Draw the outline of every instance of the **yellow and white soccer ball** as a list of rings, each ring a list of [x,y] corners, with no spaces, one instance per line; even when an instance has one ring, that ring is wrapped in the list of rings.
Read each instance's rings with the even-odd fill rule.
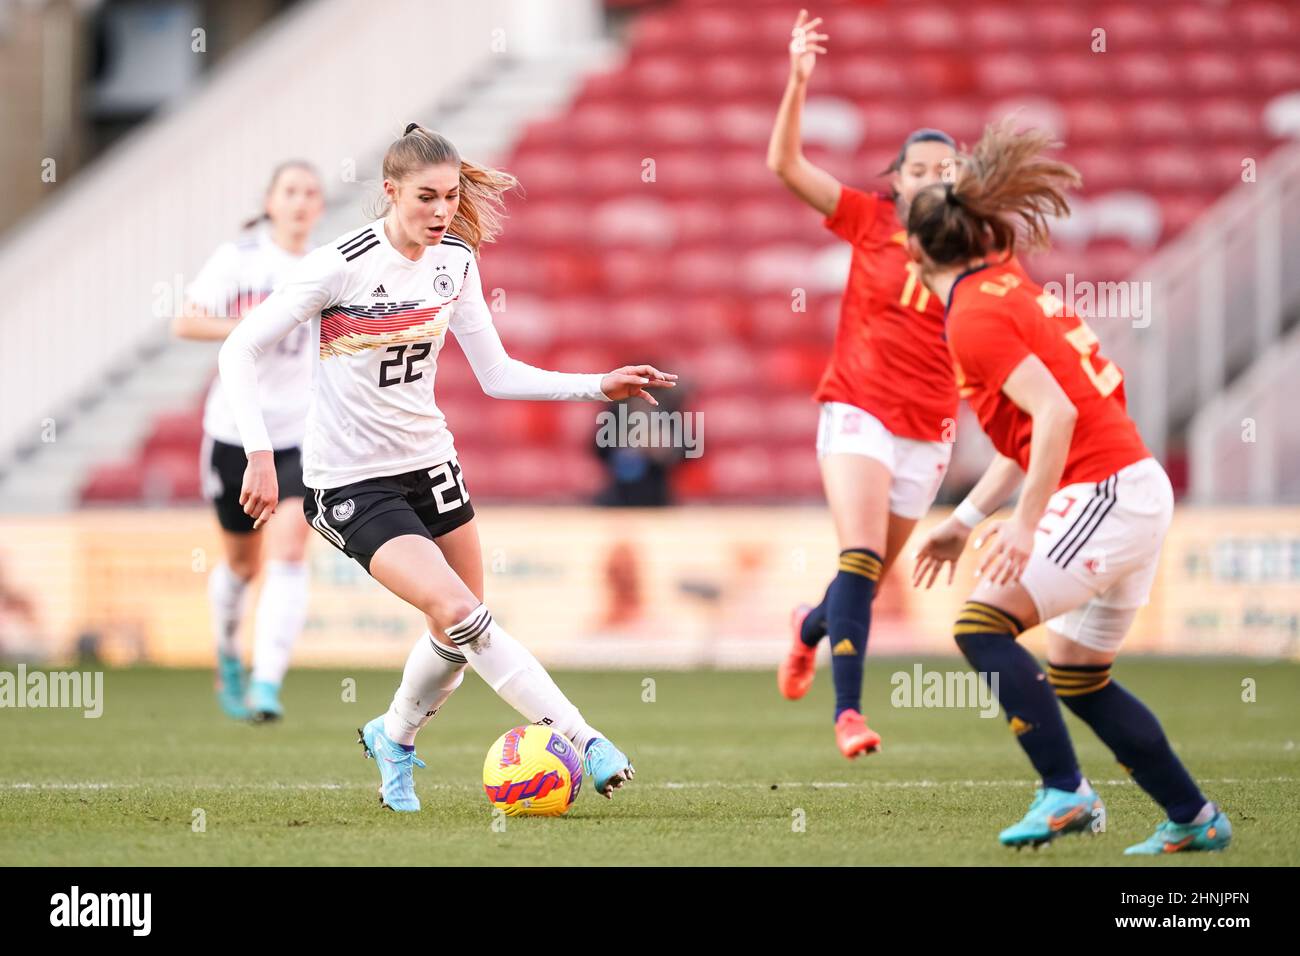
[[[508,815],[558,816],[565,813],[578,796],[583,778],[582,760],[574,744],[563,735],[543,725],[526,725],[513,728],[498,738],[488,750],[483,769],[484,788],[489,801]]]

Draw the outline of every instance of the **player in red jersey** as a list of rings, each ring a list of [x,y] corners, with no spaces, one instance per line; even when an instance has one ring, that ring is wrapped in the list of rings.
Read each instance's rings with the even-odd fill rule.
[[[1143,443],[1126,411],[1123,373],[1099,354],[1096,335],[1052,296],[1006,261],[1021,231],[1031,246],[1047,243],[1047,218],[1069,213],[1063,189],[1079,184],[1073,168],[1043,155],[1050,137],[1038,132],[1016,133],[1010,122],[990,127],[952,182],[925,188],[914,199],[908,218],[908,245],[930,290],[947,305],[947,335],[960,391],[975,411],[999,454],[958,510],[928,534],[919,550],[913,583],[930,587],[945,564],[952,571],[973,528],[1024,483],[1011,518],[994,523],[975,545],[989,545],[977,571],[978,583],[955,623],[956,642],[969,662],[991,684],[1022,747],[1043,780],[1025,819],[1001,832],[1000,841],[1008,846],[1039,845],[1067,832],[1103,829],[1105,807],[1081,772],[1056,698],[1093,729],[1137,782],[1169,815],[1152,837],[1125,852],[1140,855],[1225,847],[1232,834],[1226,815],[1205,798],[1172,750],[1155,715],[1111,678],[1111,665],[1139,607],[1147,602],[1174,502],[1169,480]],[[1032,655],[1016,642],[1019,634],[1042,622],[1048,627],[1048,672],[1045,679]]]
[[[827,36],[817,31],[822,21],[801,10],[792,32],[790,77],[769,144],[768,165],[794,194],[825,216],[825,226],[853,246],[852,265],[831,357],[814,398],[823,404],[816,448],[840,549],[838,571],[817,608],[799,607],[794,612],[792,648],[777,673],[780,692],[789,699],[802,698],[813,680],[816,646],[825,635],[831,638],[837,744],[847,758],[879,749],[880,739],[860,713],[861,687],[872,605],[877,585],[936,496],[950,457],[958,401],[943,335],[942,303],[919,282],[919,271],[906,252],[903,222],[916,191],[939,180],[956,155],[954,140],[938,130],[920,129],[909,135],[888,172],[891,194],[868,193],[846,186],[802,155],[800,123],[808,82]]]

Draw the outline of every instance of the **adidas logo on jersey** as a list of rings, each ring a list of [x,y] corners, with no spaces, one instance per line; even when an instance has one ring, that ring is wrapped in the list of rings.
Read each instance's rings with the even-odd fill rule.
[[[371,296],[378,298],[385,298],[389,297],[383,285],[381,284],[372,291]]]

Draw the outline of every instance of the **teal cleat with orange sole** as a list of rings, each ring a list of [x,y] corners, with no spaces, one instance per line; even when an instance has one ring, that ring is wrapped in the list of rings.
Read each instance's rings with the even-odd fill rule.
[[[1019,849],[1024,846],[1036,847],[1047,844],[1063,834],[1079,832],[1101,832],[1105,825],[1105,808],[1097,793],[1090,791],[1085,794],[1053,788],[1039,788],[1027,813],[1021,821],[1001,831],[999,839],[1003,845]]]
[[[1160,824],[1153,835],[1141,843],[1128,847],[1123,855],[1160,855],[1192,851],[1221,851],[1230,844],[1232,837],[1232,828],[1228,819],[1221,809],[1215,806],[1215,814],[1206,824],[1178,824],[1168,820]]]

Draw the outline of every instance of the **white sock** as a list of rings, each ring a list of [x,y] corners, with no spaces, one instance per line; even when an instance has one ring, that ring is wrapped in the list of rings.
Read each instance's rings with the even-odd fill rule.
[[[1086,796],[1093,793],[1093,789],[1090,783],[1086,777],[1082,777],[1080,785],[1076,789],[1077,794]]]
[[[267,682],[279,687],[289,666],[293,647],[305,623],[308,601],[308,575],[306,565],[300,562],[268,561],[266,567],[256,613],[252,680]]]
[[[531,652],[496,624],[485,606],[480,604],[469,616],[446,631],[447,635],[464,653],[469,663],[503,700],[512,706],[528,721],[553,727],[571,740],[583,754],[590,739],[604,736],[586,723],[577,709],[565,696]]]
[[[212,568],[208,580],[208,591],[212,623],[218,654],[229,657],[239,657],[238,633],[247,603],[249,581],[239,578],[224,561]]]
[[[1209,822],[1217,812],[1217,806],[1212,802],[1207,802],[1192,821],[1190,821],[1190,825],[1203,825]]]
[[[413,647],[405,664],[402,681],[384,718],[384,735],[395,742],[409,746],[414,744],[417,733],[432,718],[463,680],[466,664],[465,658],[460,652],[439,643],[426,631]]]

